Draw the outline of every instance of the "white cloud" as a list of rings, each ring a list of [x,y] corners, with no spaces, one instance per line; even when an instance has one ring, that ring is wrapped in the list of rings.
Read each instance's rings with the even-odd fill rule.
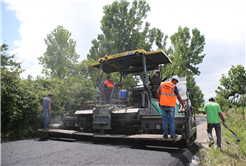
[[[103,7],[107,2],[111,3],[113,1],[103,1],[105,2],[97,1],[92,2],[86,1],[75,1],[71,3],[70,1],[7,1],[8,9],[16,12],[17,19],[21,22],[19,32],[21,39],[20,41],[15,41],[14,44],[17,48],[17,49],[11,51],[11,53],[18,53],[16,57],[25,62],[24,64],[29,64],[30,66],[27,65],[22,67],[32,68],[31,69],[27,69],[23,76],[28,75],[28,71],[32,71],[34,76],[41,74],[41,67],[38,63],[38,57],[43,56],[43,54],[46,50],[46,46],[44,42],[44,38],[46,38],[48,33],[49,33],[59,25],[63,26],[71,32],[72,34],[71,38],[77,41],[77,54],[81,55],[81,59],[85,59],[88,52],[91,46],[91,42],[101,32],[100,27],[100,21],[103,15]]]
[[[170,36],[177,32],[179,24],[183,27],[187,26],[191,29],[196,28],[201,31],[201,33],[205,35],[206,39],[210,39],[219,38],[227,41],[234,42],[245,40],[244,35],[246,27],[245,16],[246,12],[245,7],[245,2],[216,1],[148,1],[151,7],[151,11],[148,15],[147,19],[153,27],[161,28],[164,33]]]
[[[205,36],[206,41],[204,52],[206,55],[202,64],[198,65],[201,72],[200,76],[196,76],[196,82],[205,95],[204,97],[206,102],[210,96],[215,96],[215,91],[220,84],[219,80],[223,74],[227,74],[232,65],[243,64],[246,68],[245,47],[245,34],[246,24],[245,20],[246,10],[246,5],[245,1],[236,2],[224,1],[147,1],[151,7],[151,11],[148,15],[147,20],[151,25],[153,27],[159,28],[170,37],[172,35],[177,32],[178,28],[181,24],[182,28],[186,26],[191,29],[196,28]],[[170,40],[168,40],[168,46],[170,46]]]

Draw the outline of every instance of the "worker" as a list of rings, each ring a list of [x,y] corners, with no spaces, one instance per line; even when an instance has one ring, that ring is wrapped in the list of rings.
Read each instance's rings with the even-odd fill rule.
[[[52,115],[51,108],[51,100],[54,96],[54,95],[53,93],[49,93],[48,96],[49,97],[44,98],[43,101],[43,105],[44,121],[44,128],[45,130],[49,130],[48,128],[49,118],[50,120],[50,115]]]
[[[186,109],[182,100],[179,94],[179,93],[178,89],[176,85],[179,81],[179,77],[177,76],[173,76],[170,82],[162,82],[157,91],[157,96],[159,101],[159,105],[161,108],[163,119],[163,136],[166,140],[168,137],[168,119],[169,117],[170,131],[170,135],[173,140],[176,140],[177,136],[178,137],[175,133],[175,123],[174,118],[175,114],[176,96],[177,98],[181,104],[183,109],[186,111]]]
[[[114,87],[114,83],[113,82],[110,78],[110,76],[107,76],[107,78],[104,82],[105,85],[109,88],[113,88]]]
[[[221,110],[219,104],[218,105],[215,101],[215,97],[210,97],[209,99],[209,103],[205,104],[204,108],[203,109],[203,113],[204,115],[207,114],[207,129],[208,135],[210,142],[209,141],[209,146],[210,148],[213,143],[214,145],[214,142],[212,134],[212,129],[215,128],[217,139],[217,145],[222,151],[221,146],[221,130],[220,119],[221,119],[224,126],[226,127],[225,119],[224,118]]]
[[[105,88],[105,94],[108,98],[108,101],[110,96],[109,93],[110,95],[112,91],[114,86],[114,82],[110,79],[110,76],[107,76],[107,78],[104,82],[104,84],[108,89],[107,91]]]

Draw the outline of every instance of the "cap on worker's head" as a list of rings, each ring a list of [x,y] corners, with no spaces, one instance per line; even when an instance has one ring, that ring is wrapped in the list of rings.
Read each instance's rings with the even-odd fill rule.
[[[111,77],[109,76],[107,76],[107,79]]]
[[[173,79],[178,81],[176,82],[179,82],[179,77],[177,76],[173,76],[172,79],[173,81]]]
[[[209,101],[214,101],[215,99],[215,97],[214,96],[210,96],[209,99]]]

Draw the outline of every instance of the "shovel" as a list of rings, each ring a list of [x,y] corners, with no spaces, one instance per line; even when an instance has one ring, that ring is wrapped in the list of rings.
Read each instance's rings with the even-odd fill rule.
[[[228,129],[230,131],[231,131],[237,141],[240,142],[240,140],[236,134],[227,126],[226,126],[222,123],[224,127]]]

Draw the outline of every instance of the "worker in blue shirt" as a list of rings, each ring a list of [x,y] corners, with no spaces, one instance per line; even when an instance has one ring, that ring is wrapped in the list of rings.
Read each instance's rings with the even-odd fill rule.
[[[48,130],[48,125],[50,117],[51,114],[52,116],[51,107],[51,98],[53,98],[54,94],[50,93],[49,92],[48,97],[44,98],[43,101],[43,105],[44,121],[44,129],[47,130]]]

